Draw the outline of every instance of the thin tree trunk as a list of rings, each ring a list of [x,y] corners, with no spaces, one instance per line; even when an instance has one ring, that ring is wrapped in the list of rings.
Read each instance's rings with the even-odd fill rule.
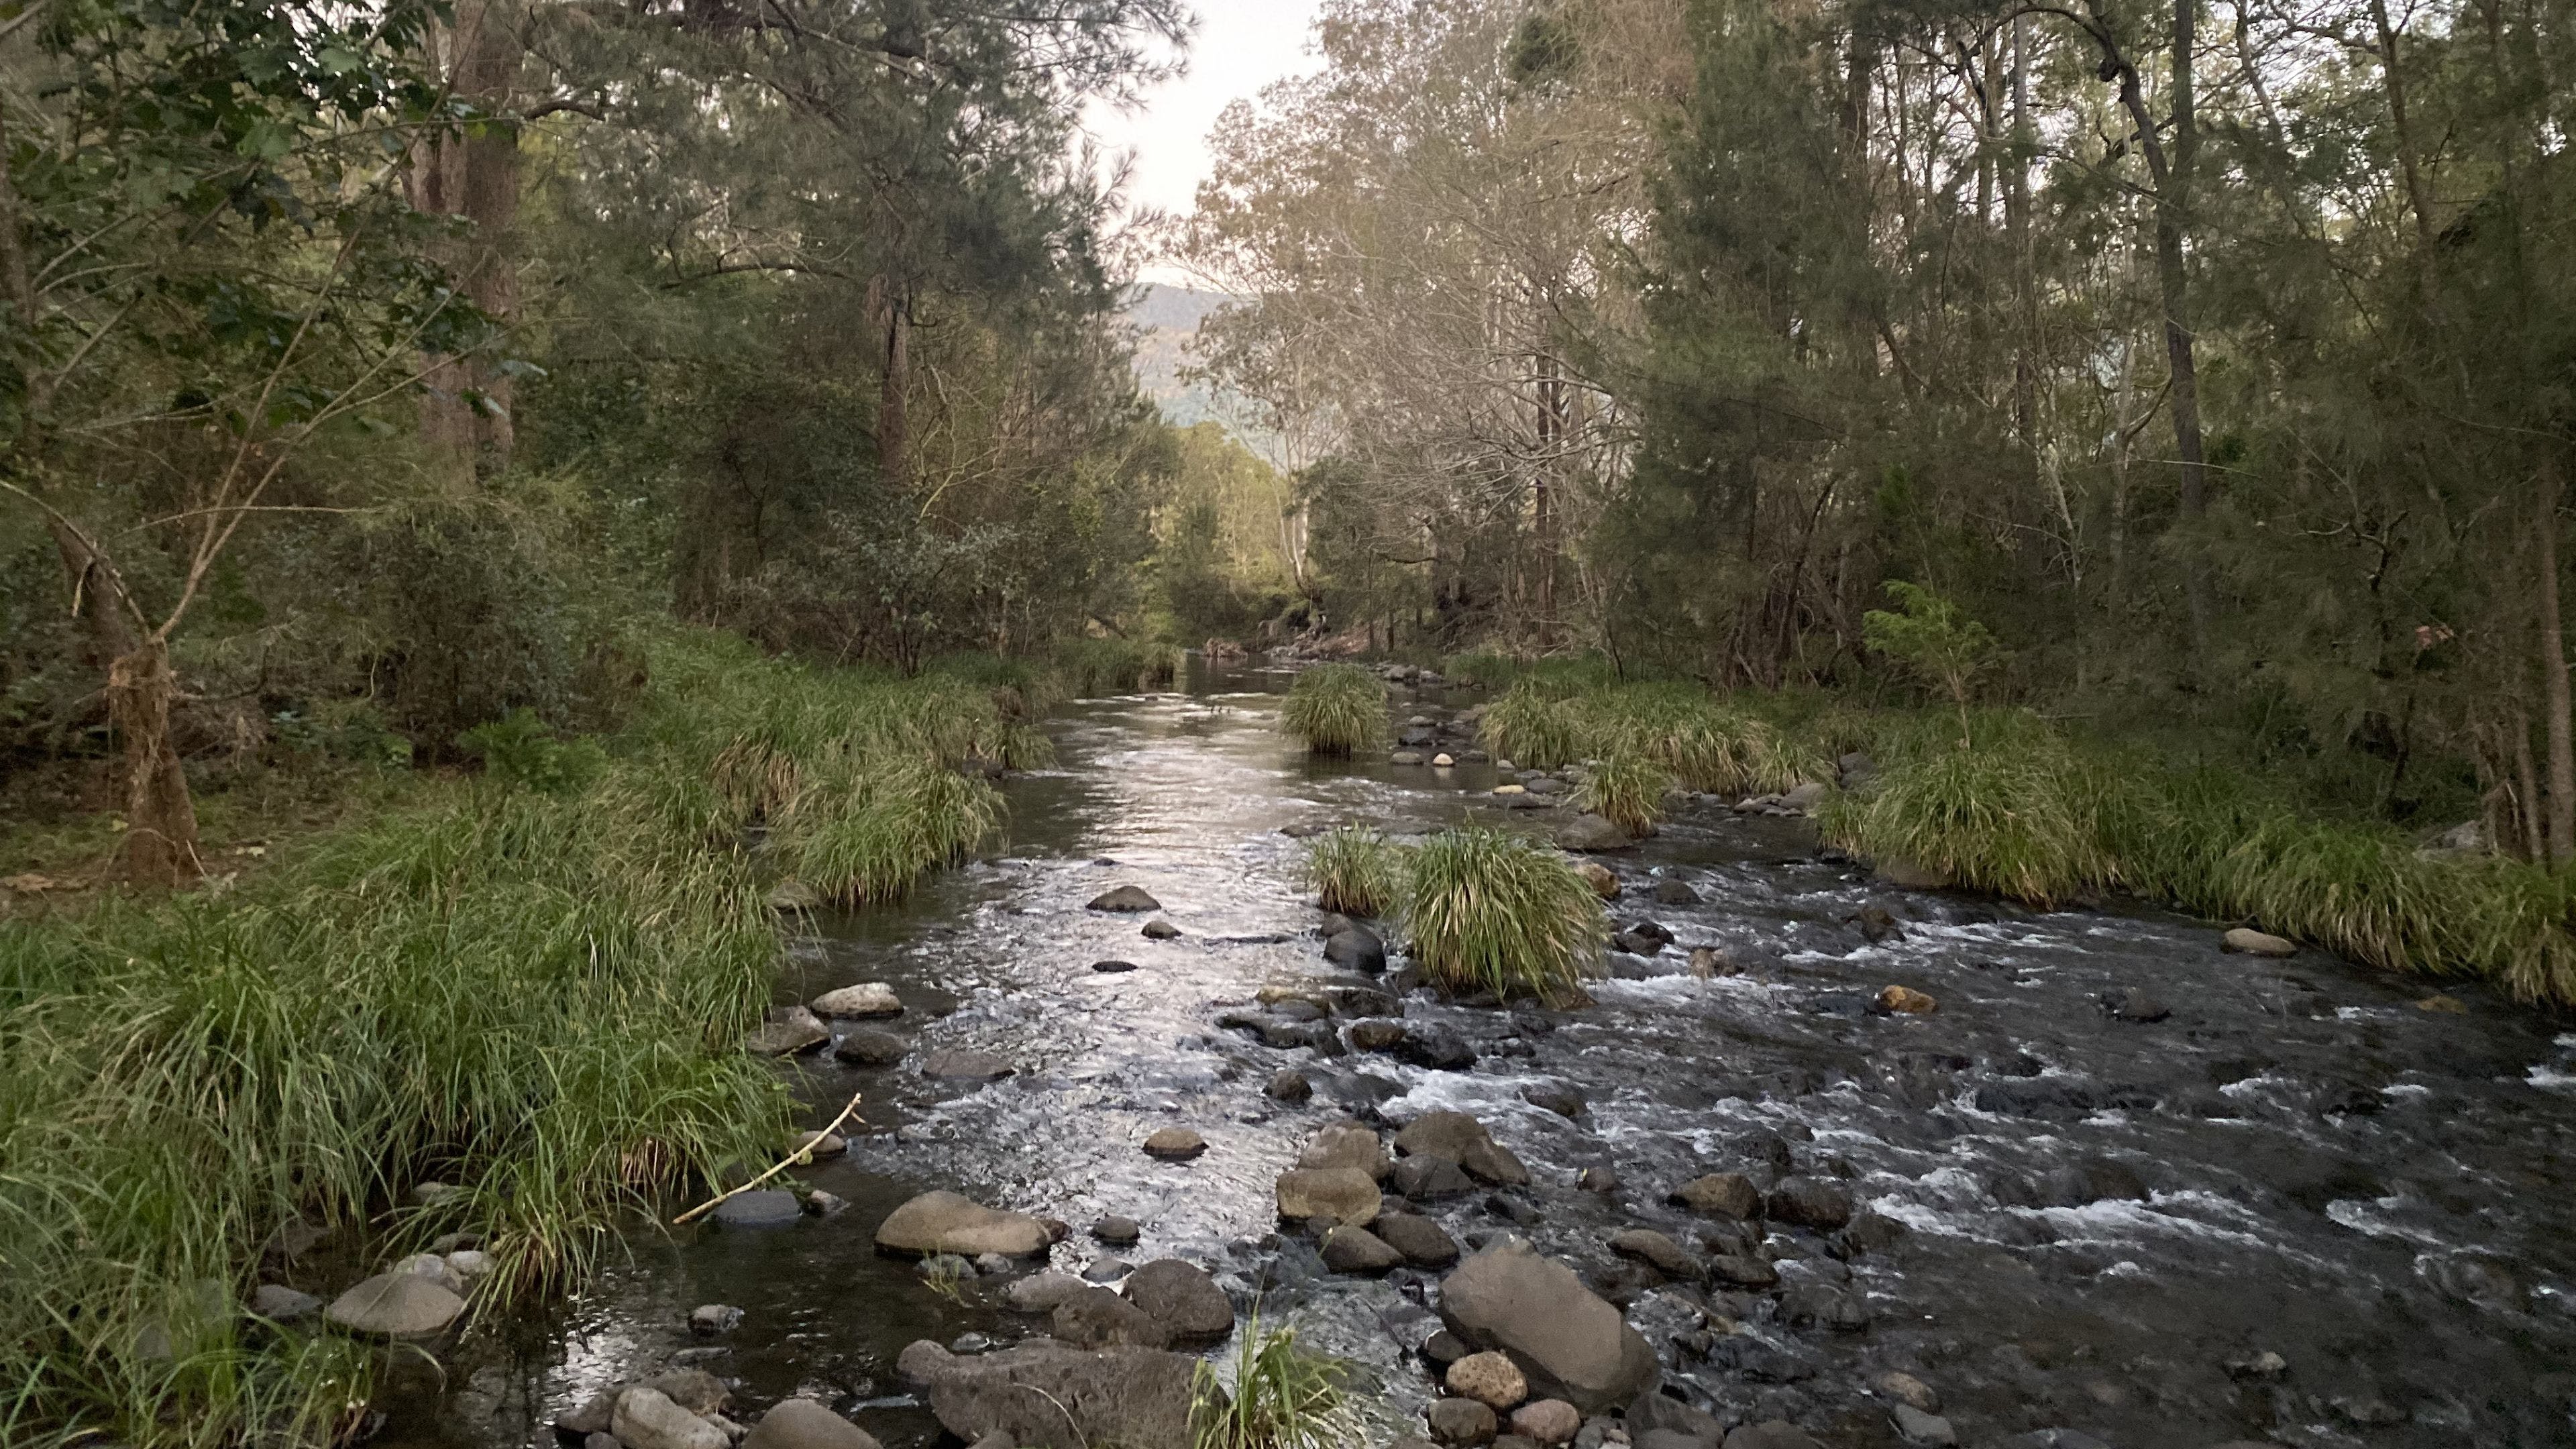
[[[109,666],[107,698],[111,722],[122,741],[127,781],[123,866],[126,879],[136,886],[169,889],[202,876],[197,821],[185,775],[170,735],[170,709],[179,692],[164,643],[154,637]]]
[[[2530,718],[2517,706],[2510,722],[2517,797],[2516,817],[2524,859],[2544,863],[2547,858],[2542,796],[2535,759],[2531,746]]]
[[[907,388],[908,384],[908,323],[906,300],[900,291],[888,290],[883,309],[886,332],[877,433],[881,476],[889,486],[900,489],[909,485]]]
[[[1555,619],[1556,526],[1553,481],[1564,430],[1563,385],[1555,357],[1542,352],[1537,359],[1539,405],[1538,412],[1539,457],[1533,484],[1537,560],[1535,595],[1539,643],[1544,647],[1552,642]]]
[[[2034,247],[2029,215],[2027,169],[2019,148],[2026,144],[2029,122],[2027,15],[2015,15],[2011,37],[2011,147],[2006,175],[2005,203],[2015,262],[2016,331],[2014,397],[2013,409],[2016,432],[2031,461],[2034,477],[2038,471],[2036,432],[2036,368],[2037,324]]]
[[[517,288],[511,236],[520,189],[516,128],[494,123],[472,136],[434,136],[420,146],[406,186],[415,211],[464,218],[471,234],[437,249],[467,302],[505,324],[517,311]],[[461,489],[506,467],[514,442],[512,382],[486,351],[437,359],[429,365],[420,404],[422,439],[444,461],[453,488]],[[508,0],[461,0],[449,31],[446,82],[451,93],[486,116],[506,115],[521,61],[520,41]]]
[[[2571,735],[2571,687],[2562,623],[2558,572],[2557,513],[2561,488],[2560,467],[2554,444],[2543,455],[2539,506],[2535,523],[2537,549],[2539,642],[2548,778],[2546,818],[2547,859],[2554,867],[2576,859],[2576,736]]]

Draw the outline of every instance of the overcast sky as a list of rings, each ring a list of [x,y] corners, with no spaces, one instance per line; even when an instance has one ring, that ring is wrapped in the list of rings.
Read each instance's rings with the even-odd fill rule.
[[[1128,191],[1129,205],[1187,215],[1197,186],[1211,165],[1205,139],[1220,110],[1233,99],[1252,96],[1271,81],[1316,67],[1308,43],[1310,26],[1321,0],[1196,0],[1199,19],[1184,74],[1149,93],[1140,107],[1126,114],[1098,104],[1086,110],[1085,129],[1108,150],[1133,154],[1134,168]],[[1149,266],[1142,268],[1144,279],[1179,283],[1188,280],[1173,268]]]

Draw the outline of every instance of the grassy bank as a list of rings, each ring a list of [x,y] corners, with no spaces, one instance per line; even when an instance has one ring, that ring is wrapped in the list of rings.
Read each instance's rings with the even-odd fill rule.
[[[1519,667],[1480,656],[1451,662],[1450,673],[1503,680],[1481,723],[1487,747],[1526,766],[1599,761],[1583,797],[1629,817],[1641,813],[1641,781],[1659,769],[1686,787],[1725,794],[1835,781],[1834,760],[1851,749],[1868,752],[1878,769],[1867,786],[1828,794],[1821,821],[1827,839],[1873,861],[1900,862],[1967,887],[2046,906],[2120,890],[2221,921],[2244,921],[2394,972],[2491,979],[2526,1001],[2576,1006],[2576,876],[2497,856],[2427,852],[2413,836],[2384,824],[2319,811],[2278,778],[2225,757],[2127,743],[2016,710],[1868,710],[1827,698],[1715,693],[1688,683],[1619,683],[1597,661]]]
[[[487,775],[433,786],[367,825],[326,833],[231,893],[105,900],[84,912],[0,923],[0,1233],[8,1287],[0,1314],[0,1443],[42,1445],[98,1435],[137,1445],[317,1440],[339,1430],[366,1395],[367,1358],[334,1338],[260,1326],[243,1316],[261,1250],[289,1221],[356,1230],[372,1255],[391,1256],[447,1231],[481,1233],[498,1266],[481,1292],[524,1295],[573,1283],[655,1202],[783,1141],[791,1106],[773,1074],[735,1046],[764,1008],[779,940],[766,892],[786,875],[851,902],[892,896],[992,827],[999,797],[960,761],[1029,759],[1044,743],[988,684],[945,670],[909,681],[781,664],[715,635],[673,632],[652,647],[650,687],[629,727],[600,747],[523,729],[487,739]],[[409,1189],[432,1179],[460,1189],[428,1206]]]

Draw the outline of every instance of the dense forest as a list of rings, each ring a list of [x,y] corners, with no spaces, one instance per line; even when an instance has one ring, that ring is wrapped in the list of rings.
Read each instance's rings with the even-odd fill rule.
[[[1224,111],[1185,216],[1135,207],[1084,116],[1140,103],[1192,62],[1182,0],[0,0],[0,1441],[70,1448],[348,1442],[386,1427],[370,1404],[397,1369],[367,1336],[426,1339],[582,1292],[631,1239],[894,1127],[815,1109],[801,1071],[824,1059],[978,1088],[1019,1069],[971,1051],[918,1058],[886,983],[787,997],[833,932],[1003,838],[1012,778],[1093,750],[1206,670],[1263,654],[1260,745],[1210,744],[1241,701],[1154,717],[1128,794],[1048,782],[1038,829],[1063,831],[979,879],[1127,867],[1063,824],[1086,810],[1204,820],[1141,857],[1222,859],[1229,887],[1325,920],[1243,919],[1174,978],[1266,1051],[1311,1051],[1278,1075],[1192,1064],[1151,1084],[1156,1100],[1260,1098],[1199,1124],[1216,1138],[1313,1107],[1358,1157],[1282,1177],[1280,1219],[1320,1225],[1313,1273],[1458,1263],[1289,1209],[1288,1177],[1392,1168],[1375,1132],[1394,1090],[1335,1099],[1300,1074],[1350,1050],[1466,1072],[1478,1059],[1453,1020],[1472,1007],[1513,1034],[1507,1057],[1597,1004],[1587,993],[1642,961],[1699,989],[1763,969],[1613,913],[1709,906],[1679,855],[1624,872],[1662,822],[1801,832],[1750,895],[1833,873],[1869,955],[1908,923],[1963,930],[2103,907],[2160,912],[2168,965],[2253,980],[2254,958],[2318,951],[2397,982],[2402,1030],[2540,1031],[2576,1000],[2576,836],[2563,533],[2576,457],[2576,10],[2568,0],[1323,0],[1310,65]],[[1754,1195],[1700,1241],[1737,1279],[1669,1240],[1615,1250],[1768,1325],[1856,1332],[1831,1286],[1799,1301],[1771,1259],[1883,1251],[1904,1230],[1840,1188],[1812,1136],[1768,1138]],[[1339,1361],[1263,1333],[1257,1292],[1228,1383],[1177,1373],[1180,1429],[1128,1449],[1338,1449],[1357,1440]],[[1394,1180],[1541,1223],[1526,1167],[1470,1117]],[[1009,1251],[906,1249],[903,1289],[964,1304],[961,1283],[1057,1251],[1062,1221],[991,1212]],[[1456,815],[1399,840],[1372,819],[1304,820],[1283,846],[1260,811],[1430,785]],[[758,1446],[704,1406],[567,1441],[671,1449]],[[1828,1010],[1871,1031],[1948,1025],[1933,994],[1891,979]],[[1348,969],[1324,985],[1233,980],[1218,947],[1306,951]],[[1549,1213],[1588,1224],[1620,1179],[1568,1157]],[[2174,1014],[2124,979],[2081,1028],[2143,1029]],[[2073,1078],[2013,1041],[2000,1101]],[[2159,1108],[2120,1084],[2040,1105],[2093,1115]],[[1504,1104],[1553,1130],[1584,1117],[1542,1082]],[[1624,1389],[1632,1280],[1599,1307]],[[1066,915],[1125,940],[1144,891]],[[2005,1038],[1888,1071],[1987,1071]],[[1816,1096],[1803,1060],[1729,1099]],[[1147,1140],[1159,1166],[1210,1150],[1196,1128]],[[379,1299],[428,1302],[428,1328],[389,1327]],[[851,1205],[800,1185],[789,1222]]]

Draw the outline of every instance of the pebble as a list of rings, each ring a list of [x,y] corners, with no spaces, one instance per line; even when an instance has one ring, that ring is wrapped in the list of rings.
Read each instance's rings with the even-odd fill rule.
[[[1442,1444],[1457,1446],[1485,1444],[1495,1436],[1497,1423],[1494,1411],[1485,1404],[1469,1398],[1442,1398],[1434,1401],[1427,1410],[1426,1420],[1433,1439]]]
[[[1164,1161],[1183,1162],[1194,1159],[1206,1151],[1207,1144],[1198,1132],[1184,1127],[1165,1127],[1149,1135],[1143,1144],[1142,1150],[1148,1155]]]
[[[1092,963],[1090,968],[1093,972],[1103,974],[1121,974],[1138,970],[1136,963],[1122,960],[1103,960]]]
[[[1946,1418],[1917,1409],[1907,1404],[1900,1403],[1893,1406],[1891,1413],[1900,1434],[1907,1443],[1924,1446],[1928,1449],[1951,1449],[1958,1443],[1952,1425]]]
[[[1122,1216],[1111,1215],[1100,1218],[1091,1228],[1091,1235],[1095,1240],[1107,1245],[1119,1247],[1130,1246],[1138,1242],[1141,1236],[1141,1226],[1133,1220]]]

